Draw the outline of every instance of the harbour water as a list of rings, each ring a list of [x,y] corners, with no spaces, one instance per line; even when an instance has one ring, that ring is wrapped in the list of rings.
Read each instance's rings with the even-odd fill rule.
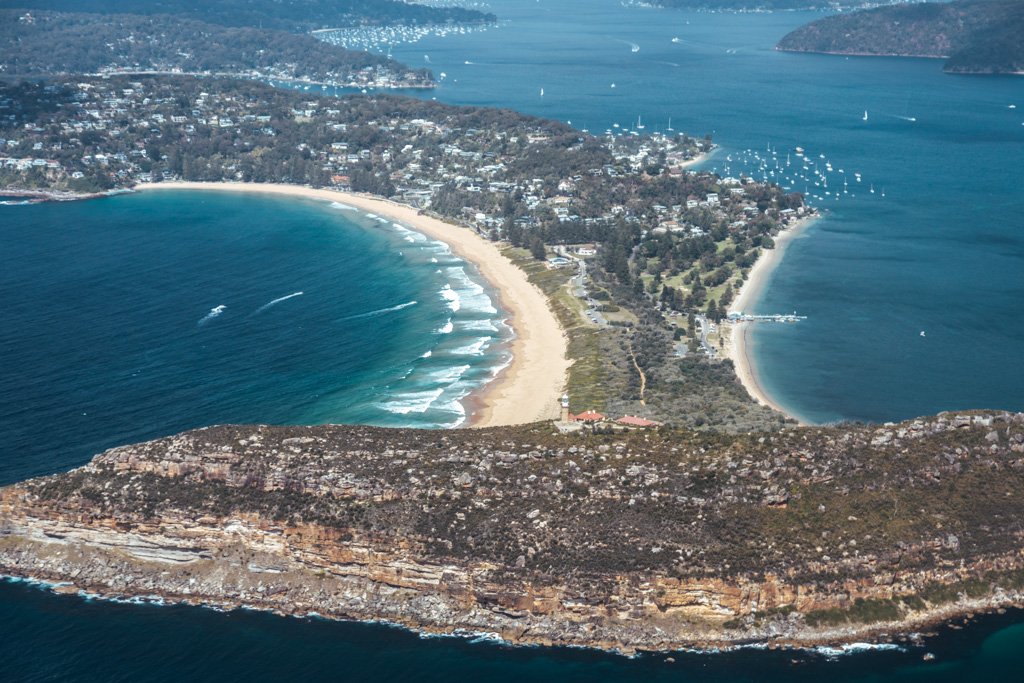
[[[722,147],[706,164],[720,169],[750,149],[762,155],[803,147],[877,188],[818,202],[828,215],[791,245],[754,312],[798,312],[806,322],[758,327],[753,344],[762,383],[784,407],[810,420],[894,419],[954,408],[1024,408],[1024,365],[1018,359],[1024,327],[1024,204],[1019,167],[1024,151],[1024,80],[1008,77],[952,77],[931,60],[859,59],[776,53],[771,47],[788,30],[816,16],[798,13],[743,15],[688,13],[624,6],[616,0],[492,0],[491,8],[504,22],[484,32],[432,36],[392,48],[394,57],[447,74],[434,96],[447,102],[507,107],[564,120],[595,132],[632,126],[640,115],[648,132],[668,126],[697,135],[711,133]],[[448,424],[460,416],[454,411],[387,411],[416,401],[416,391],[435,391],[417,365],[478,343],[475,333],[501,317],[481,310],[456,347],[456,312],[441,292],[446,284],[472,298],[480,294],[429,260],[448,256],[385,224],[353,229],[350,212],[288,200],[166,194],[66,205],[2,208],[0,284],[4,295],[1,482],[67,469],[107,446],[216,421],[313,422],[348,420],[392,424]],[[347,680],[514,680],[907,681],[1012,680],[1020,667],[1024,636],[1020,613],[986,617],[960,631],[943,628],[922,646],[841,656],[746,650],[731,653],[652,655],[632,659],[575,650],[511,649],[487,642],[421,638],[398,629],[169,606],[120,605],[52,595],[32,585],[0,583],[0,678],[116,680],[329,678]],[[444,364],[484,375],[501,362],[497,340],[470,362]]]
[[[807,421],[896,420],[952,409],[980,408],[1024,410],[1024,365],[1018,358],[1024,335],[1024,200],[1020,167],[1024,154],[1024,81],[1020,76],[952,76],[941,73],[941,60],[843,57],[776,52],[773,45],[788,31],[821,15],[816,13],[710,14],[625,6],[616,0],[496,0],[490,4],[503,23],[483,33],[423,39],[391,50],[395,57],[447,75],[433,97],[452,103],[505,107],[566,121],[597,134],[634,128],[639,117],[646,133],[671,128],[699,137],[710,133],[721,148],[703,166],[734,175],[744,172],[762,178],[761,164],[753,155],[797,163],[796,147],[820,166],[831,164],[829,195],[811,182],[781,180],[793,190],[822,196],[811,200],[826,215],[792,244],[752,312],[808,315],[799,325],[761,325],[750,336],[762,387],[783,407]]]

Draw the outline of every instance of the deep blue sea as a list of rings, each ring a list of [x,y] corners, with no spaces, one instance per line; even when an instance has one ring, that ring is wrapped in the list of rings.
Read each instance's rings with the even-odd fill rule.
[[[757,311],[804,313],[805,323],[757,328],[753,341],[761,382],[783,406],[810,421],[898,419],[953,408],[1024,408],[1024,190],[1024,78],[943,76],[939,61],[792,55],[771,50],[781,35],[818,15],[799,13],[743,15],[689,13],[623,6],[616,0],[491,0],[502,25],[487,31],[391,46],[394,57],[446,74],[438,100],[510,108],[567,121],[594,132],[643,126],[713,135],[721,148],[705,165],[729,173],[762,173],[760,159],[780,160],[802,146],[816,165],[833,164],[829,190],[808,187],[826,216],[793,243],[757,305]],[[0,208],[0,483],[67,469],[109,446],[215,422],[362,422],[440,426],[462,420],[458,398],[503,364],[501,317],[473,273],[439,246],[380,222],[322,203],[201,193],[151,194],[82,203]],[[962,630],[942,629],[922,647],[842,656],[753,651],[628,659],[576,650],[513,649],[456,639],[422,639],[398,629],[186,608],[111,604],[53,595],[27,584],[0,583],[0,680],[337,679],[341,680],[776,681],[910,681],[1017,680],[1024,645],[1021,613],[987,617]],[[848,191],[835,199],[842,168]]]

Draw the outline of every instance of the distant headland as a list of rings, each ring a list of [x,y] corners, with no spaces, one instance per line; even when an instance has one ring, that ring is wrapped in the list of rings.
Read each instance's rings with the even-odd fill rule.
[[[897,5],[826,17],[799,28],[782,38],[776,48],[785,51],[870,56],[908,56],[946,59],[943,70],[949,73],[976,74],[1024,73],[1024,3],[1012,0],[961,0],[953,3],[928,3]]]

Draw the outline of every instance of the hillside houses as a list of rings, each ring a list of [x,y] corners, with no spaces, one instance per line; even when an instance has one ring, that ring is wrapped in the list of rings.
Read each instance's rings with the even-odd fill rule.
[[[9,174],[24,174],[21,185],[65,185],[67,189],[93,190],[167,179],[285,182],[333,187],[389,196],[504,237],[510,225],[520,234],[541,233],[548,243],[593,243],[599,252],[603,236],[620,226],[632,226],[639,234],[685,240],[748,230],[768,231],[761,223],[784,220],[802,207],[779,206],[780,190],[745,179],[720,178],[682,168],[710,144],[681,136],[589,136],[557,123],[506,112],[455,108],[423,101],[361,96],[338,99],[217,79],[108,77],[76,80],[44,86],[20,85],[34,90],[12,96],[9,85],[0,90],[0,132],[6,185],[20,182]],[[30,115],[14,102],[35,102],[39,109]]]

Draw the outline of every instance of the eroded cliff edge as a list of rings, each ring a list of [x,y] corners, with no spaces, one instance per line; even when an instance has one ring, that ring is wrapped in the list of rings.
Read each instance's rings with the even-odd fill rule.
[[[80,469],[0,489],[0,573],[70,583],[74,588],[110,596],[155,595],[174,600],[366,620],[385,619],[426,631],[489,631],[517,643],[582,645],[627,651],[760,641],[786,643],[843,642],[900,630],[981,608],[1019,603],[1024,591],[1024,414],[990,413],[943,414],[897,425],[791,429],[780,433],[730,436],[672,430],[608,435],[559,435],[549,425],[443,432],[333,426],[311,427],[220,426],[108,451]]]

